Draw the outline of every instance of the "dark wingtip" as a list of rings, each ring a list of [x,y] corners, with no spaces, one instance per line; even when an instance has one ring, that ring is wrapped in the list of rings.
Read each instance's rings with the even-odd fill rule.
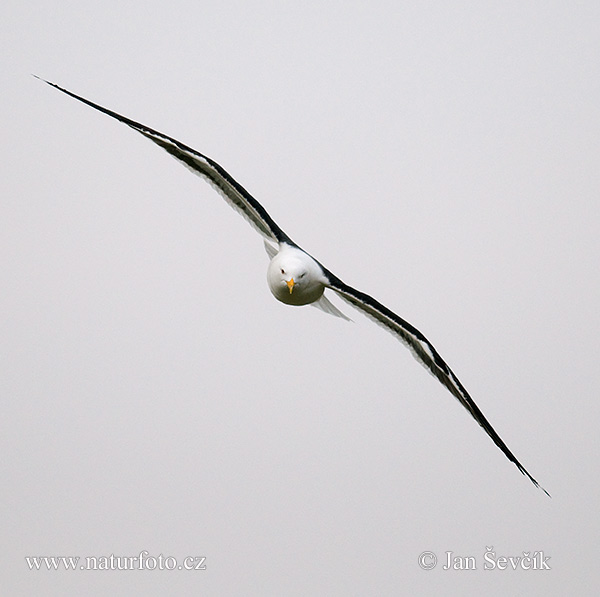
[[[541,489],[549,498],[553,498],[552,497],[547,490],[538,483],[536,479],[531,476],[524,468],[519,465],[519,469],[522,473],[523,474],[528,477],[535,486],[535,487]]]
[[[552,499],[551,493],[550,495],[549,492],[540,485],[538,483],[534,484],[545,493],[548,497]]]
[[[70,95],[72,95],[71,92],[70,92],[56,84],[49,81],[31,72],[31,76],[53,87]]]

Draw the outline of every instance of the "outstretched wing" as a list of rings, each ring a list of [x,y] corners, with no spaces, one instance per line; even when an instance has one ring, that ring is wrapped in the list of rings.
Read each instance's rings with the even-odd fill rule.
[[[434,347],[420,331],[386,307],[370,296],[347,285],[329,271],[324,270],[329,282],[328,286],[354,307],[396,336],[410,349],[418,361],[450,391],[485,431],[510,461],[514,463],[521,472],[531,480],[536,487],[540,487],[545,493],[549,495],[520,463],[491,425],[470,396],[462,384]]]
[[[108,115],[125,124],[140,133],[165,150],[191,170],[211,183],[230,205],[245,217],[257,231],[267,238],[277,242],[285,242],[291,245],[296,246],[274,221],[260,203],[236,181],[215,161],[175,139],[90,101],[59,86],[34,75],[51,86],[95,109]]]

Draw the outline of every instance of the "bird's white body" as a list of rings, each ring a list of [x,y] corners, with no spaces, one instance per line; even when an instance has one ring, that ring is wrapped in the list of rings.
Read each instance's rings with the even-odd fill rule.
[[[270,290],[276,299],[286,304],[299,306],[314,303],[322,297],[327,280],[320,265],[304,251],[282,242],[279,250],[270,261],[267,272],[267,279]]]

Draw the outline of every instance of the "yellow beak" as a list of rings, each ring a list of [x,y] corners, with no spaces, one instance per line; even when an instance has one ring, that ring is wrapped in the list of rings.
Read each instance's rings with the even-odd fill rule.
[[[289,289],[290,294],[292,294],[295,283],[293,277],[288,281],[286,281],[286,283]]]

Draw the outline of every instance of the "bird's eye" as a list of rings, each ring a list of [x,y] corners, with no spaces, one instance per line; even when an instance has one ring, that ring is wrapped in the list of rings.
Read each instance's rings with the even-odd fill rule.
[[[281,273],[281,274],[285,274],[285,270],[282,268],[280,269]]]
[[[303,278],[304,277],[306,272],[304,272],[300,274],[300,278]]]

